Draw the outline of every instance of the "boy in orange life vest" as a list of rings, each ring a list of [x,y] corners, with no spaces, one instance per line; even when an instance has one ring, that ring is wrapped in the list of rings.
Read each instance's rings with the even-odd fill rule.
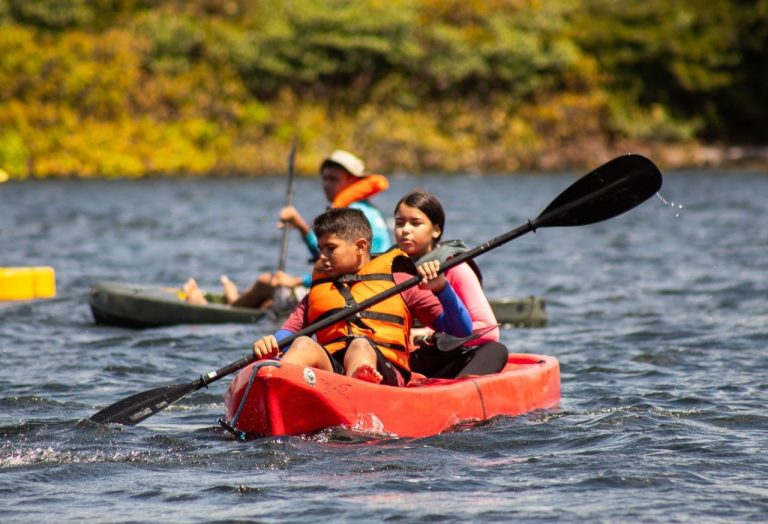
[[[466,309],[442,275],[438,275],[433,261],[418,267],[423,283],[386,299],[348,319],[316,332],[316,341],[309,337],[298,337],[283,355],[282,362],[322,369],[372,382],[401,387],[410,377],[407,350],[413,316],[425,325],[458,336],[469,336],[472,331],[472,321]],[[372,297],[413,276],[413,265],[402,251],[394,249],[372,259],[369,252],[372,233],[365,215],[359,210],[343,208],[329,210],[315,218],[313,229],[318,239],[320,258],[316,266],[310,291],[275,335],[266,336],[254,343],[253,350],[256,358],[276,357],[280,351],[279,341],[299,331],[303,328],[344,308]]]

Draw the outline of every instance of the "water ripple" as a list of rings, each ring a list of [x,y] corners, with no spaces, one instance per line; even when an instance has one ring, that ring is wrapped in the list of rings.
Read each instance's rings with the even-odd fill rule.
[[[555,409],[458,426],[450,432],[424,439],[376,438],[333,427],[313,435],[237,441],[217,425],[228,380],[217,382],[135,427],[94,424],[87,419],[97,410],[131,394],[172,383],[185,383],[246,355],[255,339],[277,328],[273,319],[250,325],[175,326],[145,331],[94,325],[86,300],[91,284],[106,280],[177,286],[192,275],[207,289],[218,289],[222,272],[244,286],[276,263],[281,236],[274,227],[276,203],[283,199],[284,179],[100,181],[35,181],[4,184],[0,198],[0,248],[6,265],[54,265],[59,296],[52,300],[0,304],[0,496],[5,502],[3,522],[27,522],[56,515],[64,521],[144,522],[340,521],[533,522],[762,522],[768,512],[765,410],[768,326],[768,229],[753,217],[768,216],[767,177],[759,174],[690,173],[667,175],[663,194],[685,207],[673,210],[655,199],[612,221],[579,228],[546,229],[520,238],[479,258],[487,294],[496,297],[534,295],[546,297],[550,321],[546,329],[503,329],[502,340],[513,351],[555,355],[561,362],[563,400]],[[391,211],[401,194],[417,185],[433,189],[448,209],[447,238],[487,240],[537,215],[574,177],[562,176],[392,178],[392,188],[374,202]],[[296,204],[308,217],[322,210],[316,179],[299,179]],[[288,272],[299,274],[307,269],[303,247],[292,235]]]

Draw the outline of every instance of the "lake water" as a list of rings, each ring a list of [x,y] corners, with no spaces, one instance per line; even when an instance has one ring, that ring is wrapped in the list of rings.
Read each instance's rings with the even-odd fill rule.
[[[276,212],[284,197],[284,178],[12,182],[0,185],[0,266],[52,265],[57,271],[58,296],[51,300],[0,305],[0,521],[205,522],[279,521],[534,522],[723,522],[768,520],[768,216],[768,174],[743,172],[666,172],[662,195],[611,221],[577,228],[545,229],[522,237],[479,258],[490,297],[537,295],[548,299],[550,322],[547,328],[503,331],[502,340],[513,351],[557,356],[562,368],[562,402],[558,409],[499,419],[430,438],[371,440],[332,429],[309,437],[263,438],[240,444],[217,427],[228,377],[135,427],[103,427],[87,420],[97,410],[128,395],[165,384],[185,383],[244,356],[255,339],[274,330],[276,324],[187,326],[134,330],[94,325],[86,300],[90,285],[103,280],[176,286],[194,275],[205,289],[218,290],[218,278],[223,272],[242,285],[277,265],[280,232],[275,228]],[[436,176],[392,178],[392,188],[374,201],[389,215],[397,199],[412,186],[427,187],[443,199],[448,211],[446,238],[463,238],[473,246],[535,218],[578,174],[543,176]],[[296,206],[309,217],[323,209],[318,179],[305,178],[297,183]],[[305,271],[307,255],[296,234],[291,236],[289,271]]]

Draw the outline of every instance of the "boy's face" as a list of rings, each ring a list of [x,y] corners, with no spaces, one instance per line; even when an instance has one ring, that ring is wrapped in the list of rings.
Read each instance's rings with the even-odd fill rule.
[[[323,189],[328,202],[332,202],[338,193],[359,179],[350,174],[344,169],[334,166],[327,166],[322,170],[321,174]]]
[[[365,238],[360,238],[352,242],[347,241],[341,238],[334,233],[329,233],[318,238],[318,245],[320,252],[319,269],[327,274],[331,277],[336,277],[345,274],[352,274],[356,273],[368,259],[368,242]]]

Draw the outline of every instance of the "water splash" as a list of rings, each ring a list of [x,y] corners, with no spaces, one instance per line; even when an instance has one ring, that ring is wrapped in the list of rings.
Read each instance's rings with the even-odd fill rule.
[[[55,466],[74,464],[97,464],[130,463],[146,465],[165,466],[180,464],[185,460],[190,460],[189,456],[183,456],[172,449],[164,450],[137,450],[133,449],[121,450],[63,449],[58,446],[46,446],[20,447],[16,444],[9,445],[0,447],[0,471],[8,469],[34,465]]]
[[[656,195],[662,202],[664,204],[674,209],[680,210],[684,208],[682,204],[677,204],[673,201],[669,201],[664,198],[658,191]],[[680,214],[679,210],[678,212],[675,213],[675,218],[679,218]]]

